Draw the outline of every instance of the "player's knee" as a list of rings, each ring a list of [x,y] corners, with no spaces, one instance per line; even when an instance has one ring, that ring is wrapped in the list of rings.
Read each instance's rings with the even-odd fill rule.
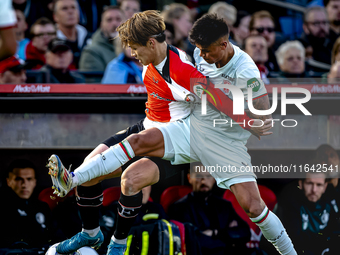
[[[121,189],[124,195],[130,196],[133,195],[140,190],[139,186],[134,177],[134,173],[127,171],[125,171],[121,177]]]

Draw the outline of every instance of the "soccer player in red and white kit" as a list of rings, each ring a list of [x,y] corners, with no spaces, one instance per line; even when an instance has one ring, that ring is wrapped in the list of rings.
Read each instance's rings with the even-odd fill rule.
[[[12,7],[12,0],[1,0],[0,3],[0,61],[15,54],[16,50],[16,46],[17,44],[15,39],[14,28],[16,24],[16,18],[15,13]]]
[[[156,143],[158,148],[152,147],[157,152],[154,156],[149,150],[148,155],[161,158],[164,154],[160,156],[159,152],[164,146],[162,134],[156,127],[161,127],[187,118],[191,114],[190,101],[193,95],[190,91],[190,79],[195,78],[200,79],[202,86],[207,83],[205,77],[193,67],[186,57],[185,53],[178,49],[166,44],[164,35],[165,25],[157,11],[147,11],[142,13],[138,13],[119,27],[118,31],[122,39],[132,35],[132,40],[124,40],[131,47],[132,55],[144,65],[143,78],[148,94],[148,101],[146,105],[146,117],[143,122],[129,128],[123,132],[118,133],[101,144],[89,155],[83,165],[76,169],[73,177],[68,175],[67,171],[56,156],[52,156],[50,160],[52,164],[51,169],[53,184],[61,195],[65,195],[72,188],[71,179],[74,186],[84,184],[78,187],[78,202],[84,225],[84,230],[70,239],[60,243],[57,247],[57,253],[69,253],[85,245],[98,246],[102,239],[97,217],[94,212],[100,204],[100,199],[102,195],[100,186],[96,185],[88,187],[83,186],[96,184],[100,175],[101,179],[120,175],[121,169],[114,171],[117,167],[112,167],[105,164],[116,159],[114,156],[106,154],[109,147],[118,144],[116,148],[126,155],[127,162],[136,155],[142,155],[147,152],[142,148],[150,148]],[[125,249],[128,232],[142,204],[142,197],[141,188],[153,184],[172,175],[177,172],[188,167],[172,165],[166,161],[154,158],[144,158],[132,164],[123,172],[121,184],[122,192],[119,202],[119,211],[116,230],[109,247],[108,254],[122,254]],[[221,103],[213,102],[216,107],[239,123],[242,119],[250,120],[247,116],[234,116],[232,112],[232,101],[228,98]],[[141,151],[132,150],[131,146],[124,139],[130,135],[146,129],[148,132],[143,131],[137,136],[131,136],[138,139]],[[256,128],[252,127],[250,131],[257,136],[270,134],[270,123],[266,122],[262,128]],[[204,87],[216,98],[225,96],[222,92],[211,87]],[[139,30],[141,32],[131,31],[127,28]],[[53,167],[57,163],[57,172]],[[66,179],[62,178],[65,174],[67,175]],[[184,152],[183,156],[189,158]]]

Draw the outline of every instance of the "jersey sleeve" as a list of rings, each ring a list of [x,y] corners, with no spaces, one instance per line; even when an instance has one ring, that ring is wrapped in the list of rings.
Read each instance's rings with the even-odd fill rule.
[[[12,7],[12,1],[10,0],[1,0],[0,3],[0,30],[8,28],[13,27],[16,25],[16,18],[15,13]]]
[[[247,66],[237,75],[236,84],[236,86],[240,88],[242,91],[244,95],[246,100],[248,99],[248,88],[252,88],[252,98],[253,100],[263,96],[267,94],[267,92],[264,83],[261,79],[260,73],[255,64]]]

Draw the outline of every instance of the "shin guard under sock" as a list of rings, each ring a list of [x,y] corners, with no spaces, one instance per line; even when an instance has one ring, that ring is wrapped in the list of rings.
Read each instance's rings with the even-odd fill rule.
[[[91,230],[99,227],[99,215],[100,205],[102,205],[103,195],[101,183],[95,184],[97,185],[86,187],[82,186],[78,186],[77,189],[78,194],[77,199],[77,203],[81,217],[84,230]]]
[[[142,191],[140,191],[140,192],[132,196],[125,196],[122,192],[119,200],[118,211],[116,226],[114,233],[114,237],[117,239],[123,239],[127,238],[129,232],[135,220],[135,219],[139,212],[141,207],[142,207]]]

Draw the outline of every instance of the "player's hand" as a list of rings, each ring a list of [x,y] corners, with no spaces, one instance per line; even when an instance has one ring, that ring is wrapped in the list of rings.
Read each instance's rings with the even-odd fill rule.
[[[259,119],[254,119],[254,121],[250,130],[249,131],[260,140],[261,140],[261,136],[267,136],[272,134],[273,132],[268,131],[273,127],[273,123],[272,119],[267,119],[264,121],[263,121]]]

